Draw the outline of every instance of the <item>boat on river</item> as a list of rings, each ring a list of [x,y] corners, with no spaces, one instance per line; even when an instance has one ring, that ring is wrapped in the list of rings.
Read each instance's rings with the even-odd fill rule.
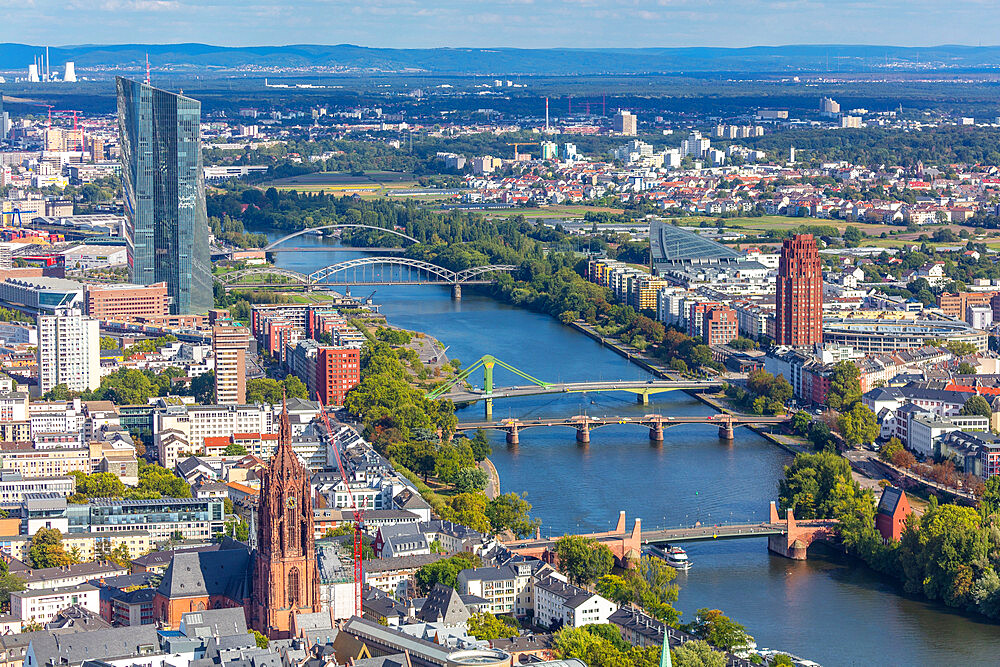
[[[665,548],[651,547],[652,552],[662,559],[669,565],[674,568],[681,571],[688,571],[691,567],[691,563],[685,550],[679,547],[670,547],[668,544]]]

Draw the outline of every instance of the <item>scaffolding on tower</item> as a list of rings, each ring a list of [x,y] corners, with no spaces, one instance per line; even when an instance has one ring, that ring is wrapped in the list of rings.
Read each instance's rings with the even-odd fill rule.
[[[360,617],[362,613],[362,589],[363,575],[362,556],[364,520],[363,509],[357,505],[351,487],[350,482],[343,465],[339,449],[334,441],[333,431],[326,408],[321,399],[317,397],[320,404],[320,412],[331,440],[330,445],[335,454],[338,467],[346,488],[353,516],[354,528],[354,581],[355,615]]]

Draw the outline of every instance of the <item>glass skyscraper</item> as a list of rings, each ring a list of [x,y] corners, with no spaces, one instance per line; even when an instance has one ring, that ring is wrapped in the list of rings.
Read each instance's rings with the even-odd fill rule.
[[[214,305],[209,251],[200,137],[200,101],[158,89],[147,84],[117,77],[117,101],[126,220],[125,231],[131,282],[144,285],[166,281],[172,314],[204,313]]]

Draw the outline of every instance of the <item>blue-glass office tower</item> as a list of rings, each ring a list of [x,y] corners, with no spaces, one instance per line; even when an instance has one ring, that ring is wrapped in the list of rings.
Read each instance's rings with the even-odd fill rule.
[[[125,232],[131,282],[144,285],[166,281],[172,314],[204,313],[213,306],[213,298],[200,138],[200,102],[118,76],[117,81],[117,102],[126,219]]]

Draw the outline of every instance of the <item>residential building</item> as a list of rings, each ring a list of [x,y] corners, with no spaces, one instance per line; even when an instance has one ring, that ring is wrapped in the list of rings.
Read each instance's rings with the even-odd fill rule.
[[[567,627],[581,627],[585,625],[607,623],[610,616],[618,609],[618,605],[607,599],[561,580],[550,576],[536,582],[534,586],[535,596],[535,605],[534,622],[544,627],[562,626]]]
[[[364,583],[398,599],[408,599],[417,595],[415,576],[417,569],[447,557],[443,554],[425,554],[417,555],[387,558],[379,558],[368,561],[364,567]]]
[[[48,623],[61,611],[73,605],[79,605],[95,614],[100,614],[99,589],[92,585],[84,583],[76,586],[30,589],[11,592],[11,613],[22,619],[26,623]]]
[[[249,330],[233,320],[225,319],[216,322],[212,329],[212,345],[215,367],[215,403],[221,405],[241,405],[246,403],[246,352],[249,346]]]
[[[37,320],[38,338],[37,357],[40,393],[44,393],[61,384],[66,386],[69,391],[79,392],[96,390],[100,385],[101,374],[100,365],[100,343],[99,322],[83,315],[78,309],[62,309],[51,315],[39,315]]]
[[[79,553],[82,560],[93,560],[103,553],[107,553],[123,546],[132,554],[148,553],[154,546],[148,531],[137,528],[117,532],[93,533],[64,533],[62,539],[64,548],[68,551],[75,550]],[[29,558],[31,536],[26,534],[0,536],[0,553],[27,562]]]
[[[130,277],[132,282],[144,285],[166,282],[172,315],[206,312],[214,303],[211,277],[200,136],[200,103],[194,99],[155,88],[147,84],[117,76],[118,124],[123,177],[126,220],[124,235],[128,244]]]
[[[799,234],[783,242],[777,280],[775,341],[778,345],[801,346],[811,346],[823,343],[823,287],[822,266],[813,236],[809,234]]]
[[[612,123],[613,131],[626,136],[637,136],[637,117],[633,114],[624,110],[619,110],[617,114],[613,117]]]
[[[705,314],[702,324],[702,336],[706,344],[710,346],[726,345],[738,336],[739,330],[736,313],[732,308],[718,307],[710,310]]]

